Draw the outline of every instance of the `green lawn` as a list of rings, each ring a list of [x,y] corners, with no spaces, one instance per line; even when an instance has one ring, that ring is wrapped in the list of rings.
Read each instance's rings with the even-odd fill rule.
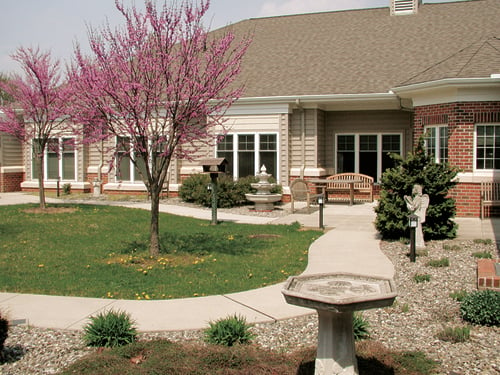
[[[67,207],[69,212],[41,213],[34,211],[37,205],[0,206],[0,291],[43,294],[128,299],[155,299],[189,297],[227,293],[261,287],[285,280],[288,276],[301,273],[306,266],[308,246],[322,233],[318,231],[301,231],[298,225],[249,225],[226,223],[213,226],[207,221],[165,214],[160,215],[160,232],[162,240],[162,255],[157,258],[150,258],[147,249],[150,216],[148,211],[111,206],[65,204],[51,207]]]

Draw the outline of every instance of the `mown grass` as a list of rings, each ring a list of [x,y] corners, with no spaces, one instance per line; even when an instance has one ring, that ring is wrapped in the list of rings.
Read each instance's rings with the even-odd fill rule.
[[[290,353],[279,353],[260,348],[254,345],[238,345],[229,347],[191,343],[173,343],[166,340],[140,341],[133,344],[88,355],[62,371],[60,375],[80,374],[120,375],[127,374],[173,374],[186,375],[205,374],[262,375],[267,374],[280,375],[314,375],[316,348],[302,348]],[[420,375],[431,374],[438,364],[427,358],[422,352],[395,352],[374,341],[368,340],[357,343],[357,357],[360,375]]]
[[[34,205],[0,206],[0,290],[4,292],[16,292],[59,295],[129,299],[157,299],[199,296],[235,292],[264,286],[285,280],[290,275],[301,273],[306,266],[308,246],[320,235],[320,231],[301,231],[299,225],[246,225],[227,222],[214,226],[207,221],[165,214],[160,215],[160,224],[162,255],[157,258],[149,257],[147,248],[150,215],[148,211],[112,206],[76,204],[53,205],[55,212],[39,213]]]

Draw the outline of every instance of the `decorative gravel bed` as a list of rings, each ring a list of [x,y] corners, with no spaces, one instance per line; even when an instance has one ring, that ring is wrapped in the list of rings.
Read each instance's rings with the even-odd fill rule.
[[[452,343],[439,340],[435,335],[446,327],[465,326],[459,315],[459,303],[450,297],[449,293],[461,290],[472,291],[476,289],[476,259],[470,255],[478,251],[487,251],[498,257],[496,245],[454,240],[427,243],[427,256],[418,256],[416,263],[411,263],[407,255],[408,248],[398,242],[381,242],[381,248],[396,267],[396,282],[399,294],[396,302],[391,308],[368,310],[362,314],[370,321],[372,339],[380,342],[395,351],[423,351],[431,358],[441,362],[440,374],[475,374],[500,375],[499,349],[500,345],[500,327],[490,327],[472,326],[470,339],[463,343]],[[52,374],[81,357],[96,350],[83,347],[80,332],[48,330],[23,326],[11,327],[4,354],[7,362],[0,366],[0,375],[23,374]],[[252,328],[257,335],[257,343],[266,348],[283,351],[293,350],[299,346],[315,345],[317,336],[316,314],[271,323],[257,325]],[[200,340],[202,333],[198,331],[164,332],[141,334],[141,340],[160,337],[175,340]],[[433,267],[426,265],[430,259],[449,258],[449,267]],[[416,274],[430,274],[430,282],[416,283],[412,277]]]

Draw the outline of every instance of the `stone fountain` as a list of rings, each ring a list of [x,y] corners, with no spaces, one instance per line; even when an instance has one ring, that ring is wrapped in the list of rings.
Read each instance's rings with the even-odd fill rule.
[[[342,273],[333,273],[331,274],[314,274],[290,277],[282,291],[288,304],[317,309],[319,322],[318,333],[318,345],[315,366],[315,375],[353,375],[358,374],[357,359],[356,361],[353,328],[353,315],[354,311],[392,305],[397,294],[392,279],[361,275]]]
[[[255,205],[254,208],[257,211],[272,211],[274,208],[274,202],[281,200],[282,194],[274,194],[270,192],[276,185],[268,181],[271,176],[267,171],[265,165],[262,165],[260,173],[255,176],[259,179],[257,183],[252,183],[250,186],[258,191],[254,194],[250,193],[245,194],[247,200],[254,202]]]

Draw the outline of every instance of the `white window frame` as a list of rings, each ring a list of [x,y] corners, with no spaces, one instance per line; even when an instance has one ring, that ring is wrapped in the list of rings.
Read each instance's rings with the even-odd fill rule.
[[[58,178],[54,179],[48,179],[48,156],[49,152],[48,147],[48,143],[44,151],[44,171],[43,181],[55,181],[59,180],[61,181],[76,182],[78,178],[78,149],[77,144],[78,143],[74,142],[74,174],[73,179],[63,179],[62,173],[63,169],[63,141],[69,139],[75,139],[77,137],[69,135],[67,136],[50,137],[49,140],[56,139],[58,142]],[[38,178],[33,178],[34,172],[35,174],[34,168],[35,164],[34,159],[33,147],[34,139],[32,139],[31,144],[31,176],[33,181],[38,181]]]
[[[119,136],[115,137],[115,150],[117,150],[118,142],[118,138],[129,138],[129,143],[130,151],[127,156],[130,157],[129,170],[130,180],[123,180],[119,178],[119,158],[115,155],[115,170],[114,177],[116,182],[120,182],[134,184],[145,184],[141,178],[137,179],[135,177],[135,164],[131,161],[135,159],[135,153],[134,148],[131,141],[131,137],[125,135],[123,136]]]
[[[262,131],[260,132],[230,132],[225,135],[233,135],[233,170],[231,174],[233,175],[235,179],[241,178],[238,174],[239,168],[239,160],[238,156],[239,150],[239,144],[238,140],[239,136],[246,135],[253,135],[255,148],[253,151],[254,155],[254,176],[261,172],[260,171],[262,165],[259,165],[260,161],[259,159],[260,153],[260,139],[261,135],[276,135],[276,172],[277,176],[272,176],[279,184],[279,169],[280,163],[279,144],[279,132]],[[216,144],[215,151],[215,157],[217,157],[218,147]]]
[[[437,125],[429,125],[424,127],[424,132],[425,146],[427,154],[433,155],[436,163],[439,163],[443,162],[443,157],[441,154],[441,134],[440,136],[441,129],[445,128],[448,129],[448,124],[441,124]],[[436,133],[435,142],[436,142],[434,152],[429,152],[427,141],[427,137],[425,136],[430,129],[435,129]],[[449,156],[449,129],[448,132],[448,143],[447,148],[448,152],[448,156],[444,162],[448,162]]]
[[[500,129],[500,123],[478,123],[474,125],[474,134],[473,155],[473,170],[474,172],[478,172],[479,174],[483,173],[492,173],[496,171],[500,170],[500,169],[490,168],[477,168],[477,142],[478,138],[477,131],[478,126],[490,126],[499,127]]]
[[[337,168],[338,136],[354,136],[354,173],[359,173],[360,161],[360,136],[370,136],[377,135],[377,172],[376,181],[380,181],[381,176],[383,172],[382,167],[382,137],[385,135],[398,135],[400,140],[400,149],[399,151],[400,155],[403,155],[403,133],[399,132],[376,132],[378,133],[370,132],[347,132],[343,133],[335,133],[334,158],[335,171]]]

